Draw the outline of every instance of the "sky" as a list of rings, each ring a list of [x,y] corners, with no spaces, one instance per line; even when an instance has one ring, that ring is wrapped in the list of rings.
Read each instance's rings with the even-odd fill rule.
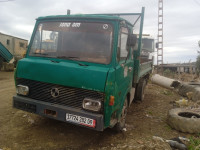
[[[143,34],[150,34],[153,38],[157,39],[158,27],[157,28],[158,20],[158,0],[83,0],[24,0],[0,0],[0,32],[11,35],[30,40],[32,32],[34,27],[35,21],[39,16],[58,15],[63,15],[67,13],[67,9],[71,9],[71,14],[98,13],[131,13],[140,12],[143,5],[145,8],[144,27]],[[200,0],[164,0],[164,23],[163,27],[164,41],[164,63],[182,63],[192,61],[196,61],[197,54],[197,50],[200,50],[198,43],[200,39]]]

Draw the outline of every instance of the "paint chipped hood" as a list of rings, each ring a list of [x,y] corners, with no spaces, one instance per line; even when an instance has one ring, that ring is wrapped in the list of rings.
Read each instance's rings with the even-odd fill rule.
[[[43,82],[56,84],[71,87],[81,88],[91,90],[99,91],[104,92],[105,88],[105,85],[109,68],[104,67],[102,66],[92,65],[86,66],[82,66],[75,62],[71,61],[61,60],[58,62],[53,62],[51,59],[25,58],[18,62],[18,64],[15,77],[20,78],[24,78],[26,79],[39,81]]]

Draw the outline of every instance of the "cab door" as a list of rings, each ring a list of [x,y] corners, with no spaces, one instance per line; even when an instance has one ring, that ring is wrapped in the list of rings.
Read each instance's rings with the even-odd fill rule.
[[[134,64],[132,55],[131,49],[132,48],[127,46],[127,42],[129,33],[129,31],[127,27],[121,26],[118,38],[118,45],[116,67],[116,98],[118,99],[120,106],[122,106],[124,102],[125,97],[128,91],[132,86],[133,72],[133,68]]]

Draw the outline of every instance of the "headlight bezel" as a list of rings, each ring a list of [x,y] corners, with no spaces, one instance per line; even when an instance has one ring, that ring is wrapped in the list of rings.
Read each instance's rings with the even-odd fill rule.
[[[17,85],[16,88],[16,93],[19,95],[27,96],[29,93],[29,87],[25,85]]]
[[[86,98],[84,98],[82,104],[82,108],[85,110],[95,112],[100,112],[102,109],[102,101],[98,99]],[[98,106],[86,105],[88,103],[90,103],[88,102],[95,104],[99,105]]]

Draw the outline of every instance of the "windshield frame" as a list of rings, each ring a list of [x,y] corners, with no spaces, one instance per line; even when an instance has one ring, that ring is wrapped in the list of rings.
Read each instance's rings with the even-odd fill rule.
[[[42,55],[32,55],[30,54],[31,48],[33,44],[34,38],[37,32],[38,28],[38,27],[41,23],[56,22],[73,22],[90,23],[99,23],[103,24],[104,23],[109,24],[112,28],[112,36],[110,48],[110,52],[109,57],[107,57],[109,60],[109,62],[105,63],[96,62],[90,61],[78,60],[72,60],[74,61],[78,61],[88,63],[104,65],[109,65],[111,64],[113,60],[113,56],[115,37],[115,27],[116,29],[115,21],[113,20],[102,20],[91,18],[90,20],[88,17],[86,21],[86,18],[69,18],[67,19],[60,19],[42,20],[37,20],[32,34],[31,38],[26,55],[26,57],[30,57],[45,58],[49,59],[50,58],[62,60],[72,61],[71,59],[61,58],[54,57]]]

